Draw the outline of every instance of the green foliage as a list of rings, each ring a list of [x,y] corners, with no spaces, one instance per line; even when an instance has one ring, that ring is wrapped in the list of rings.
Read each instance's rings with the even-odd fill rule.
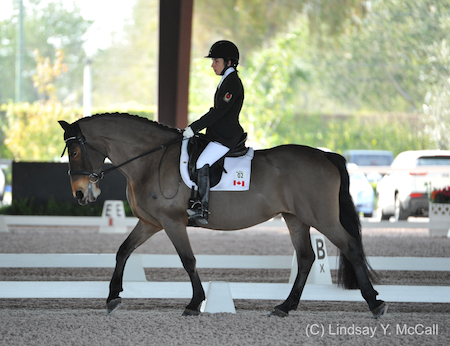
[[[252,54],[242,75],[245,82],[245,104],[241,121],[244,127],[250,132],[251,136],[257,138],[259,145],[266,147],[279,135],[279,124],[287,119],[292,119],[296,111],[294,107],[297,85],[309,81],[310,69],[299,56],[298,51],[299,46],[306,45],[306,38],[304,33],[299,32],[280,37],[272,47],[257,54]]]
[[[84,207],[67,202],[56,202],[53,198],[46,204],[36,204],[33,198],[30,199],[26,198],[25,199],[13,200],[11,205],[0,208],[0,214],[13,215],[41,215],[64,216],[101,216],[102,210],[102,205],[89,205],[89,207]]]
[[[435,43],[429,46],[429,57],[431,69],[427,73],[422,75],[424,79],[431,81],[423,106],[423,114],[422,121],[424,125],[424,130],[431,138],[436,147],[442,149],[450,149],[450,79],[447,78],[450,74],[450,49],[448,41],[444,39],[441,43]],[[446,24],[449,31],[450,29],[450,16]]]
[[[65,107],[57,101],[46,101],[45,103],[39,102],[31,103],[8,103],[6,117],[7,122],[3,130],[6,136],[4,142],[7,148],[16,160],[31,161],[48,161],[50,162],[58,160],[64,146],[62,138],[63,133],[57,121],[62,120],[72,122],[81,117],[80,111],[73,108]]]
[[[112,37],[113,42],[111,47],[99,52],[93,59],[92,67],[93,75],[93,104],[102,107],[109,105],[115,106],[132,101],[144,105],[156,105],[158,73],[157,69],[158,63],[158,0],[135,0],[133,8],[133,18],[124,28],[120,35]]]
[[[404,116],[397,114],[377,114],[370,116],[348,116],[306,115],[297,115],[294,119],[280,123],[277,133],[273,136],[271,144],[275,145],[291,143],[301,144],[316,147],[324,147],[340,153],[345,150],[358,149],[390,150],[396,155],[402,151],[423,149],[432,147],[432,143],[428,136],[422,133],[420,123],[416,117]]]
[[[25,198],[26,199],[13,200],[11,205],[0,208],[0,214],[11,215],[37,215],[60,216],[101,216],[103,207],[101,204],[90,204],[87,206],[82,206],[66,202],[56,201],[52,199],[46,204],[36,204],[32,198],[31,199]],[[124,207],[126,216],[133,216],[129,204],[124,200]]]
[[[59,0],[44,2],[37,0],[30,0],[25,7],[24,24],[24,90],[23,101],[33,102],[39,98],[33,85],[32,76],[36,67],[33,52],[36,48],[46,57],[54,56],[58,48],[64,51],[69,72],[56,82],[59,92],[58,97],[63,100],[70,96],[73,100],[81,97],[83,71],[85,55],[83,47],[85,34],[92,23],[83,19],[77,6],[74,1],[71,11],[65,6],[66,2]],[[14,98],[15,72],[15,61],[17,41],[16,31],[18,11],[14,11],[12,18],[0,21],[0,77],[0,103],[6,103]]]
[[[47,162],[59,161],[61,153],[64,147],[63,136],[63,132],[57,120],[64,120],[70,123],[82,117],[82,110],[78,108],[69,107],[62,105],[59,101],[51,100],[45,102],[25,103],[2,105],[1,109],[6,112],[2,125],[2,130],[5,134],[5,138],[2,145],[0,145],[0,157],[26,161],[49,161]],[[121,108],[95,109],[95,113],[104,113],[123,112],[148,118],[155,121],[155,111],[153,107],[131,109]]]
[[[448,74],[441,61],[435,58],[435,53],[430,50],[430,46],[436,45],[441,46],[442,40],[448,38],[450,15],[450,3],[446,0],[429,1],[425,0],[410,1],[406,0],[381,0],[372,2],[374,8],[364,19],[360,28],[340,37],[336,40],[328,37],[323,37],[321,45],[311,51],[311,58],[316,62],[317,84],[311,88],[316,89],[318,85],[326,91],[325,97],[344,107],[344,111],[357,111],[362,110],[396,112],[416,112],[421,110],[423,101],[431,85],[438,80],[448,79]],[[433,70],[441,72],[434,75],[435,81],[428,77]]]
[[[291,22],[295,20],[299,15],[307,14],[309,30],[319,37],[323,35],[330,36],[335,36],[344,32],[349,25],[358,25],[366,13],[365,5],[367,1],[357,0],[349,0],[345,1],[337,0],[320,1],[310,0],[284,0],[272,1],[244,0],[222,1],[219,6],[216,0],[196,0],[194,12],[194,51],[203,54],[216,39],[230,38],[241,48],[243,61],[246,61],[247,54],[254,52],[266,47],[279,33],[287,30]]]

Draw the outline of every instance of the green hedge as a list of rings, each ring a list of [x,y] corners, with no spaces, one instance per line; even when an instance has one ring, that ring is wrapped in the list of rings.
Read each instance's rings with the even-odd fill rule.
[[[103,207],[101,204],[91,204],[84,206],[74,204],[67,202],[56,202],[53,198],[45,205],[38,205],[34,203],[33,199],[27,199],[13,200],[11,205],[0,208],[0,214],[9,215],[37,215],[60,216],[101,216]],[[124,207],[126,216],[133,216],[131,209],[128,203],[124,200]]]
[[[299,114],[294,117],[279,124],[277,130],[271,138],[271,145],[293,143],[317,147],[325,147],[341,154],[345,150],[357,149],[390,150],[396,155],[403,151],[410,150],[435,149],[433,143],[428,135],[423,132],[423,126],[418,115],[390,114],[362,115],[313,115]]]

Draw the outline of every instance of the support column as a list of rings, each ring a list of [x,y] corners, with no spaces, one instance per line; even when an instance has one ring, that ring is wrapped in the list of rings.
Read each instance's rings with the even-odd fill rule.
[[[188,107],[189,85],[191,38],[193,0],[160,0],[159,46],[158,107],[158,121],[167,125],[182,128],[186,127],[188,123]]]

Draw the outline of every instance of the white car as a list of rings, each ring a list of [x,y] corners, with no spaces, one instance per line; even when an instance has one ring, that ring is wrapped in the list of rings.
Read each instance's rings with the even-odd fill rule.
[[[428,216],[429,205],[428,192],[430,189],[446,187],[450,185],[450,150],[418,150],[416,151],[406,151],[399,154],[394,160],[391,165],[391,169],[404,169],[393,172],[383,177],[379,182],[377,186],[377,215],[383,220],[387,220],[394,215],[396,220],[405,220],[410,216]],[[407,170],[422,166],[449,166],[448,173],[422,171],[418,172],[411,172]]]

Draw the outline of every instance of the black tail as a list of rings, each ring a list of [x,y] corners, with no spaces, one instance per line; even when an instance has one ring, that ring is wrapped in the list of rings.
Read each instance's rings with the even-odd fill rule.
[[[342,156],[335,153],[327,153],[326,156],[338,169],[341,177],[341,182],[339,196],[340,213],[339,215],[341,224],[351,236],[357,240],[359,248],[359,251],[362,256],[366,271],[370,279],[373,281],[378,279],[378,275],[373,270],[368,263],[364,252],[361,237],[361,226],[359,216],[350,193],[349,188],[350,182],[345,160]],[[350,262],[341,251],[338,272],[338,285],[348,289],[355,289],[359,288],[355,271],[352,264]]]

